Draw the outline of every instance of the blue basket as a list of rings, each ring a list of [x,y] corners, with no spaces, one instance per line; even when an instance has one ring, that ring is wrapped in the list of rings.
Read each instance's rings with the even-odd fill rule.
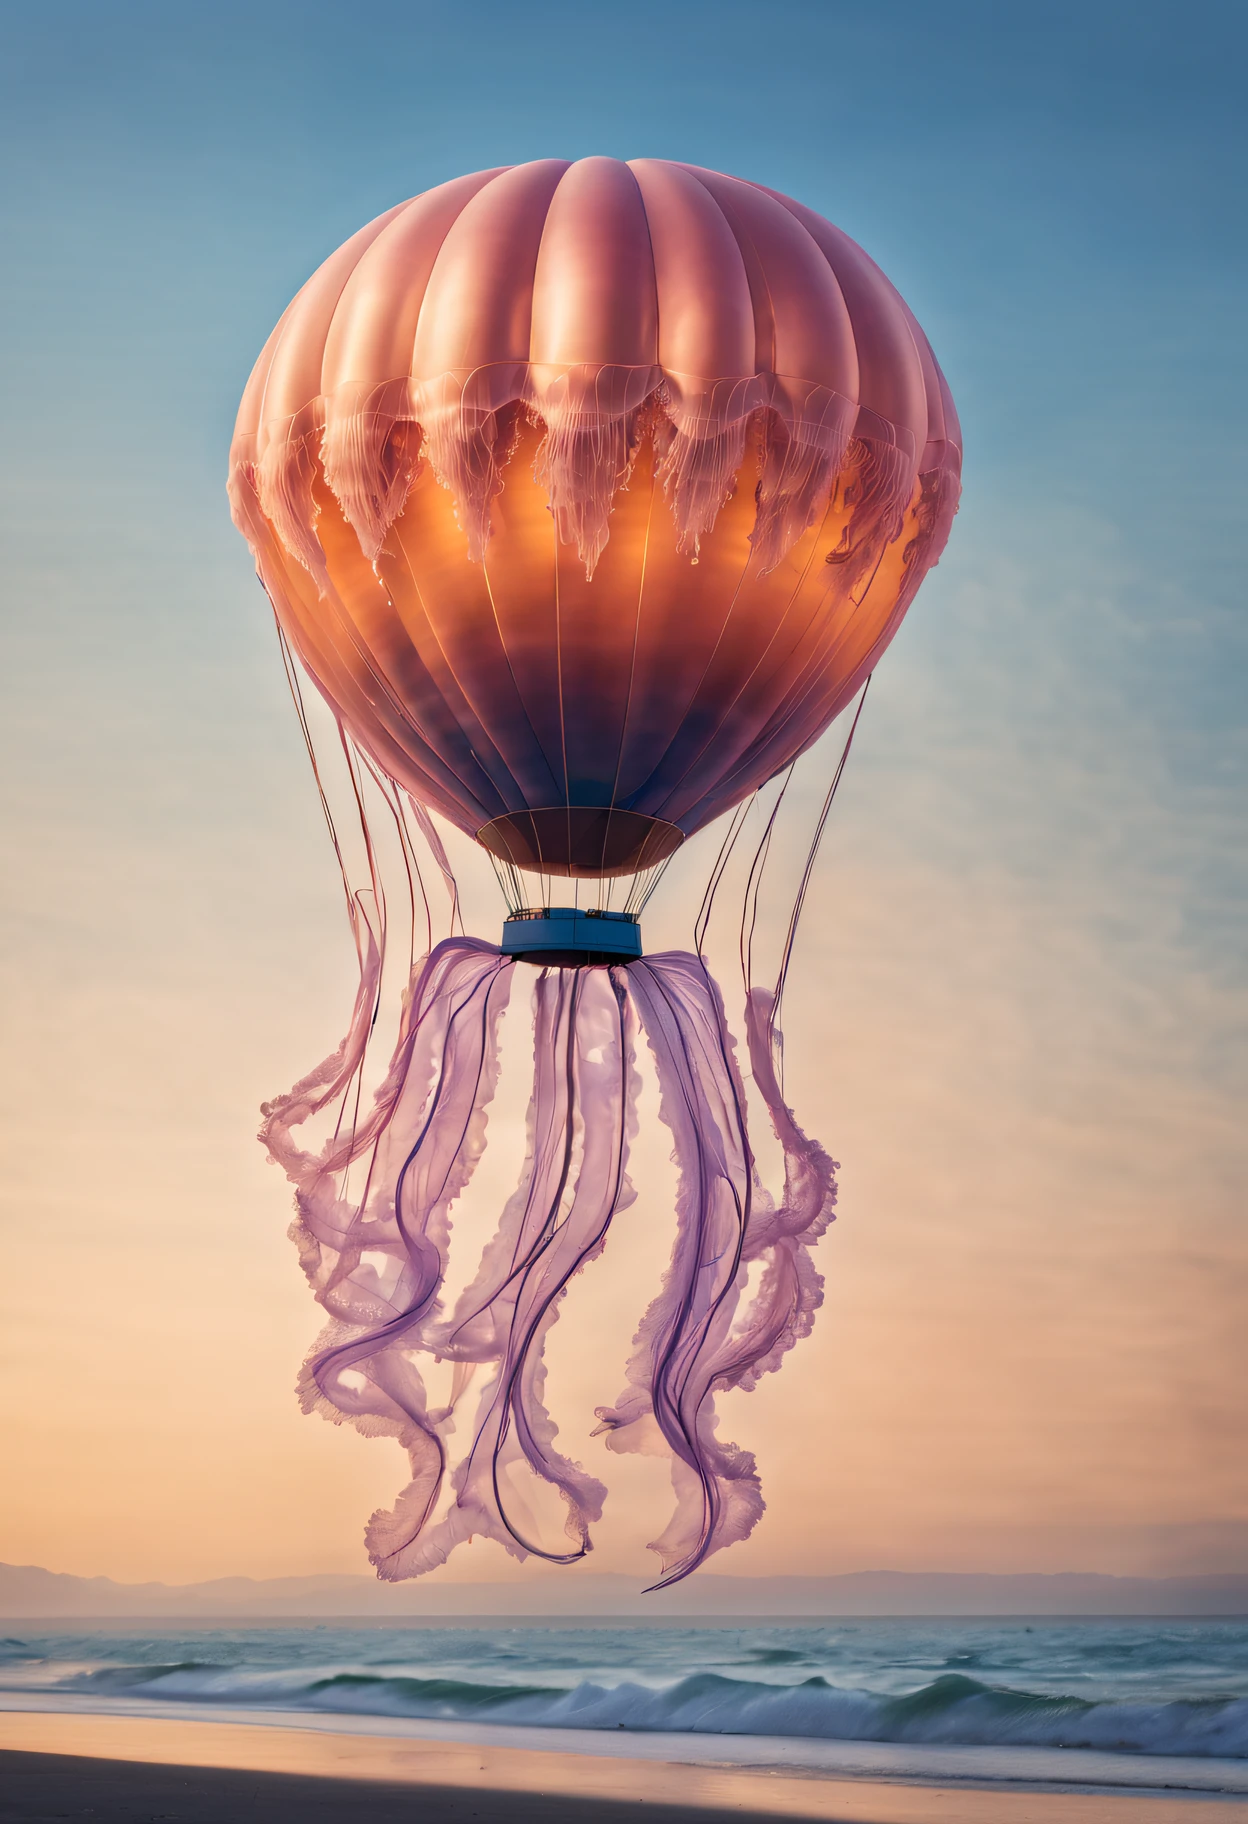
[[[642,956],[640,924],[634,915],[618,912],[553,907],[517,912],[504,922],[501,947],[505,954],[530,962],[576,966],[587,964],[626,963]]]

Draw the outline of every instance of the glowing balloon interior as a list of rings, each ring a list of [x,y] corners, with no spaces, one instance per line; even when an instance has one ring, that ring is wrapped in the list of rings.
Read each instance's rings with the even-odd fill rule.
[[[383,1577],[417,1575],[474,1533],[561,1562],[584,1555],[604,1489],[558,1450],[543,1399],[542,1343],[571,1275],[603,1247],[611,1219],[631,1198],[626,1167],[639,1033],[652,1054],[680,1172],[675,1250],[615,1406],[599,1411],[610,1448],[670,1452],[679,1510],[657,1546],[668,1582],[751,1529],[763,1506],[751,1457],[715,1436],[713,1393],[754,1384],[810,1326],[822,1287],[807,1250],[833,1214],[833,1162],[795,1126],[776,1079],[775,990],[746,985],[749,1068],[786,1153],[786,1193],[775,1202],[758,1185],[745,1124],[745,1095],[720,995],[699,955],[643,956],[637,916],[658,874],[687,839],[790,767],[861,690],[946,541],[959,496],[960,434],[947,385],[909,309],[860,247],[806,207],[759,186],[680,163],[544,160],[456,179],[389,211],[345,243],[310,279],[276,326],[246,387],[230,457],[230,498],[289,649],[335,714],[349,758],[450,869],[428,812],[437,812],[492,855],[510,909],[502,947],[451,937],[415,967],[389,1070],[371,1107],[355,1110],[316,1157],[294,1143],[299,1123],[356,1095],[379,994],[383,932],[355,900],[363,979],[352,1030],[339,1054],[268,1110],[264,1137],[297,1186],[296,1238],[331,1327],[305,1371],[306,1404],[404,1442],[414,1478],[394,1510],[371,1521],[369,1550]],[[452,1312],[442,1305],[451,1209],[480,1155],[497,1069],[496,1024],[516,978],[534,993],[535,1057],[528,1160],[477,1279]],[[566,1550],[532,1538],[508,1502],[513,1467],[555,1486],[567,1506]],[[465,1456],[444,1489],[452,1414],[474,1364],[490,1365]],[[622,908],[551,905],[556,877],[624,883]],[[450,1406],[430,1408],[416,1361],[422,1351],[463,1367]]]

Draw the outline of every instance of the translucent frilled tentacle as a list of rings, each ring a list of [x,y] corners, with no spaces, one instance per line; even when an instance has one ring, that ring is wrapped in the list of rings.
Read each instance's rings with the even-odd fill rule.
[[[490,1536],[515,1556],[537,1555],[551,1562],[570,1563],[590,1550],[589,1525],[601,1515],[606,1489],[578,1464],[555,1448],[556,1426],[545,1405],[544,1345],[570,1280],[603,1249],[611,1219],[635,1197],[626,1172],[628,1143],[635,1129],[634,1017],[622,984],[604,970],[564,970],[541,974],[535,990],[535,1069],[524,1170],[475,1278],[433,1340],[438,1352],[453,1360],[497,1363],[496,1372],[483,1390],[470,1449],[454,1475],[454,1499],[447,1514],[404,1553],[402,1575],[416,1575],[443,1562],[456,1545],[475,1535]],[[565,1505],[566,1550],[544,1546],[525,1498],[526,1471],[556,1490]]]
[[[333,1061],[266,1108],[261,1138],[296,1186],[296,1219],[291,1231],[315,1295],[332,1319],[302,1371],[299,1388],[304,1408],[353,1425],[366,1435],[394,1435],[409,1452],[413,1478],[393,1513],[375,1515],[369,1529],[370,1550],[382,1573],[395,1541],[419,1530],[437,1498],[444,1467],[443,1437],[451,1410],[430,1410],[423,1382],[411,1356],[433,1314],[445,1269],[451,1206],[472,1175],[484,1146],[486,1115],[498,1075],[497,1033],[514,969],[493,946],[463,938],[442,942],[416,970],[390,1066],[367,1116],[334,1133],[318,1155],[298,1149],[292,1131],[345,1085],[366,1036],[373,953],[367,952],[365,974],[350,1036]],[[364,1175],[361,1189],[349,1196],[342,1175],[354,1167]]]
[[[834,1215],[834,1162],[798,1128],[778,1088],[771,996],[756,989],[748,998],[746,1031],[753,1074],[785,1154],[785,1193],[777,1203],[759,1185],[747,1132],[744,1090],[718,989],[699,957],[674,952],[618,968],[553,968],[534,979],[534,1071],[524,1168],[474,1276],[449,1315],[442,1303],[453,1207],[480,1157],[499,1068],[498,1030],[515,969],[494,947],[466,938],[445,940],[415,970],[394,1055],[368,1113],[336,1131],[318,1154],[298,1148],[293,1130],[352,1085],[375,1005],[378,956],[371,938],[363,943],[362,984],[350,1035],[333,1058],[267,1109],[263,1139],[296,1185],[295,1237],[316,1296],[332,1320],[305,1366],[300,1387],[305,1409],[403,1443],[412,1477],[393,1509],[374,1514],[365,1537],[380,1577],[400,1580],[435,1568],[472,1536],[491,1537],[511,1553],[565,1564],[585,1555],[606,1494],[600,1482],[556,1446],[557,1427],[546,1405],[544,1346],[572,1278],[603,1249],[613,1217],[635,1200],[626,1164],[637,1121],[636,1032],[643,1030],[656,1062],[662,1118],[672,1133],[679,1174],[676,1239],[669,1271],[637,1334],[625,1394],[598,1414],[612,1450],[660,1450],[672,1456],[677,1512],[657,1544],[666,1584],[690,1573],[714,1551],[748,1535],[764,1509],[753,1456],[716,1435],[715,1392],[754,1386],[809,1329],[823,1292],[808,1249]],[[444,1508],[448,1434],[474,1368],[492,1368]],[[563,1501],[565,1545],[551,1546],[529,1496],[544,1485]],[[455,1364],[449,1403],[431,1407],[419,1365],[422,1354]]]
[[[657,1066],[662,1119],[672,1132],[679,1175],[676,1246],[662,1289],[644,1317],[627,1372],[628,1386],[615,1407],[598,1410],[612,1450],[671,1451],[678,1509],[654,1547],[663,1565],[662,1585],[685,1577],[715,1551],[749,1535],[765,1507],[752,1454],[718,1438],[713,1394],[731,1388],[750,1389],[810,1327],[823,1290],[807,1250],[832,1218],[835,1201],[834,1162],[800,1131],[781,1097],[776,1079],[767,995],[752,994],[747,1022],[754,1073],[784,1152],[787,1184],[779,1205],[759,1185],[747,1133],[744,1091],[718,988],[699,957],[672,952],[630,966],[628,983]],[[763,1265],[757,1291],[742,1307],[753,1262]]]
[[[732,1384],[746,1390],[753,1388],[762,1374],[778,1369],[786,1352],[810,1333],[823,1295],[823,1282],[808,1251],[835,1218],[837,1161],[799,1127],[781,1092],[777,1067],[782,1038],[773,1025],[774,992],[756,988],[749,992],[746,1003],[746,1038],[753,1080],[765,1104],[784,1157],[784,1189],[779,1203],[757,1187],[746,1245],[746,1259],[765,1263],[761,1281],[742,1328],[754,1354]]]
[[[332,1318],[300,1376],[303,1407],[371,1435],[394,1435],[408,1451],[412,1479],[392,1510],[374,1513],[365,1538],[381,1577],[401,1579],[437,1567],[456,1545],[476,1535],[495,1538],[515,1555],[569,1562],[590,1550],[589,1527],[602,1511],[603,1485],[554,1445],[558,1430],[545,1405],[543,1346],[570,1280],[601,1251],[613,1215],[634,1200],[625,1165],[636,1122],[635,1015],[620,974],[599,970],[553,970],[536,978],[534,1068],[525,1168],[478,1270],[449,1318],[441,1305],[454,1201],[466,1186],[484,1146],[486,1114],[498,1076],[498,1029],[515,968],[491,945],[451,938],[418,966],[404,1010],[398,1046],[369,1112],[314,1154],[297,1146],[293,1130],[351,1087],[373,1015],[379,960],[375,943],[365,948],[360,993],[350,1034],[335,1057],[266,1109],[262,1139],[296,1185],[295,1238],[316,1297]],[[469,1450],[455,1472],[449,1509],[437,1517],[454,1414],[476,1363],[496,1368],[482,1393]],[[567,1550],[542,1544],[521,1486],[528,1471],[564,1500]],[[418,1362],[423,1353],[456,1364],[450,1403],[431,1408]],[[345,1176],[354,1168],[364,1181],[349,1195]]]

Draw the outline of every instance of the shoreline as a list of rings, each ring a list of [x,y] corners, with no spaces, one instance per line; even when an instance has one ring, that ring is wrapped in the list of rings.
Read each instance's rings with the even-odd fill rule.
[[[1245,1625],[1248,1611],[1062,1612],[949,1610],[929,1613],[848,1611],[824,1614],[764,1611],[740,1613],[562,1613],[545,1611],[383,1613],[300,1609],[111,1611],[81,1615],[66,1613],[0,1613],[0,1627],[21,1627],[49,1633],[105,1631],[121,1627],[175,1630],[189,1628],[295,1628],[344,1627],[354,1629],[486,1632],[515,1629],[543,1631],[730,1631],[768,1627],[790,1629],[870,1626],[975,1626],[1014,1623],[1037,1629],[1124,1624]]]
[[[423,1820],[460,1817],[500,1820],[604,1818],[680,1819],[697,1824],[724,1817],[827,1820],[843,1824],[1132,1824],[1215,1824],[1248,1824],[1248,1767],[1242,1790],[1107,1786],[1049,1780],[861,1774],[811,1762],[808,1743],[770,1738],[649,1738],[641,1754],[601,1732],[471,1729],[468,1725],[396,1726],[389,1719],[235,1713],[212,1718],[5,1707],[0,1714],[0,1756],[10,1773],[6,1785],[35,1793],[24,1811],[5,1800],[0,1816],[15,1820],[83,1814],[103,1819],[148,1815],[170,1800],[171,1779],[179,1808],[164,1815],[191,1820],[214,1815],[193,1807],[212,1801],[239,1823],[306,1810],[310,1792],[317,1802],[311,1815],[348,1820],[382,1796],[421,1791]],[[260,1787],[236,1780],[242,1774],[262,1777]],[[789,1749],[782,1763],[771,1759],[779,1746]]]
[[[1248,1761],[1221,1757],[1157,1755],[1044,1746],[919,1743],[743,1733],[608,1729],[408,1717],[394,1714],[239,1705],[218,1702],[0,1692],[0,1719],[20,1715],[161,1722],[365,1738],[377,1742],[408,1742],[598,1759],[731,1768],[767,1776],[990,1790],[1187,1796],[1248,1801]]]

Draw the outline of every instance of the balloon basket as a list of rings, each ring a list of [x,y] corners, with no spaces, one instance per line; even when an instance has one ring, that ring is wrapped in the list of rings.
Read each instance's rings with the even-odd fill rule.
[[[572,966],[626,964],[642,957],[640,923],[634,915],[615,911],[551,907],[524,910],[512,914],[504,923],[500,949],[507,957],[544,966]]]

